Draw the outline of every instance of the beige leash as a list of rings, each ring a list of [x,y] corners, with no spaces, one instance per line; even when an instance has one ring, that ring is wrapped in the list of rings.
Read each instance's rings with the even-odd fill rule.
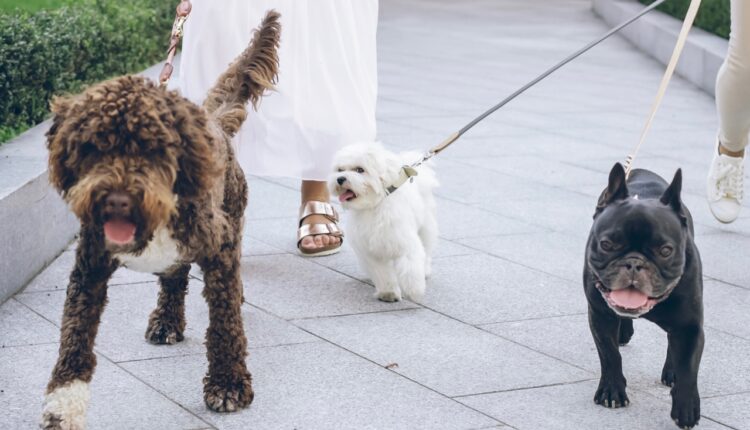
[[[182,0],[178,5],[176,9],[176,14],[171,33],[170,40],[170,44],[167,53],[167,59],[160,74],[159,81],[161,88],[166,89],[174,69],[173,62],[179,42],[183,34],[183,27],[191,11],[192,6],[189,0]]]
[[[641,134],[640,139],[633,152],[626,157],[625,167],[626,177],[628,177],[632,169],[633,162],[645,140],[661,104],[680,58],[690,30],[694,22],[702,0],[692,0],[686,15],[678,38],[669,63],[663,77],[652,107],[651,111]]]

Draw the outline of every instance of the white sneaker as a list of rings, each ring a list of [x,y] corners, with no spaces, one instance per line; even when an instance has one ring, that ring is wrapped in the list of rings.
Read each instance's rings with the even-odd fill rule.
[[[718,145],[708,174],[707,189],[707,197],[710,209],[715,218],[722,223],[731,223],[738,217],[741,207],[743,197],[744,189],[743,183],[744,179],[744,170],[743,157],[732,157],[718,153]]]

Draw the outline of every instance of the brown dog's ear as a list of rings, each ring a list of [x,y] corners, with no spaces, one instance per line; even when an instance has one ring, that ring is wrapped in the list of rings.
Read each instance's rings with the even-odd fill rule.
[[[677,214],[683,224],[687,225],[687,217],[681,199],[682,175],[681,169],[678,168],[671,183],[660,198],[660,202],[672,208]]]
[[[616,201],[628,198],[629,194],[626,181],[626,175],[624,167],[620,163],[616,163],[610,172],[609,177],[608,187],[601,195],[597,204],[595,216],[599,214],[606,206]]]
[[[47,142],[47,146],[49,153],[48,165],[49,173],[49,181],[63,196],[71,186],[75,184],[76,178],[74,171],[68,167],[68,161],[71,157],[70,150],[63,128],[66,119],[70,110],[71,101],[65,98],[55,97],[51,103],[51,110],[53,114],[52,125],[46,134]]]
[[[177,162],[178,168],[174,190],[177,195],[185,197],[193,197],[205,192],[213,186],[217,177],[222,171],[216,160],[219,149],[216,145],[224,142],[216,142],[214,137],[209,131],[208,122],[203,111],[197,107],[183,100],[175,99],[171,101],[174,107],[175,123],[180,136],[179,151]]]

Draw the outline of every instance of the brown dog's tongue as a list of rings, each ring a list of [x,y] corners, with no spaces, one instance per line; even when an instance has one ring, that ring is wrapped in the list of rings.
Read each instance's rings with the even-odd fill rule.
[[[136,230],[136,226],[129,222],[121,220],[109,220],[104,225],[104,233],[106,238],[111,242],[122,245],[133,242]]]
[[[630,287],[625,289],[613,291],[610,294],[610,299],[617,305],[625,309],[637,309],[643,307],[648,301],[648,296],[635,288]]]

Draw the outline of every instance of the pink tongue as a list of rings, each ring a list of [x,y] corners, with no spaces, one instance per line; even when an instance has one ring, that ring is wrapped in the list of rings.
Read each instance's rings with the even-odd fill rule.
[[[354,193],[352,191],[348,190],[338,196],[341,203],[342,202],[349,200],[348,199],[356,197]]]
[[[127,244],[133,241],[136,230],[136,226],[130,222],[119,220],[112,220],[104,223],[104,232],[105,236],[108,240],[117,244]]]
[[[621,290],[611,291],[609,298],[617,305],[626,309],[637,309],[643,307],[648,301],[648,296],[633,287],[631,287]]]

